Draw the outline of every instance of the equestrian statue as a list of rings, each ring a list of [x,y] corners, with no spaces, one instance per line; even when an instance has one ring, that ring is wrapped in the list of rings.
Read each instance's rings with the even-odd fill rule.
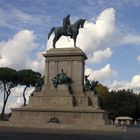
[[[74,41],[74,47],[76,47],[76,42],[77,36],[79,33],[79,29],[84,27],[85,19],[81,19],[77,20],[74,24],[70,24],[70,15],[68,14],[67,16],[63,18],[63,27],[52,27],[48,35],[48,40],[53,32],[54,32],[54,36],[55,35],[53,39],[53,48],[55,48],[55,45],[56,43],[62,35],[66,36],[68,37],[69,35],[71,39],[72,38]]]

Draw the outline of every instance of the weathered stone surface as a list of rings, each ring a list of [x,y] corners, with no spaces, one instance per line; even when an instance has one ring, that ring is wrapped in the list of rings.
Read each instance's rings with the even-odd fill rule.
[[[12,109],[12,116],[10,120],[10,126],[31,127],[53,128],[66,129],[93,129],[91,130],[101,129],[105,128],[106,124],[108,124],[108,120],[107,113],[99,108],[98,101],[98,97],[92,92],[84,92],[83,88],[84,86],[84,71],[85,61],[87,57],[83,51],[79,48],[59,48],[55,49],[51,49],[47,51],[44,55],[45,59],[45,82],[42,88],[42,92],[34,92],[34,96],[30,96],[29,100],[29,104],[25,107],[17,108]],[[62,70],[72,79],[71,89],[72,87],[72,92],[69,92],[68,86],[63,84],[55,88],[52,83],[52,79]],[[47,123],[54,117],[59,120],[60,124],[52,123]]]
[[[45,61],[46,68],[45,73],[45,87],[46,87],[48,92],[46,92],[46,94],[54,90],[54,88],[52,84],[52,78],[56,76],[57,74],[61,72],[61,70],[62,68],[69,78],[70,77],[72,80],[72,84],[73,94],[77,95],[78,94],[82,94],[83,92],[84,75],[84,71],[85,61],[87,58],[87,57],[83,51],[79,48],[58,48],[56,49],[52,49],[48,50],[44,56],[46,58]]]
[[[73,124],[74,126],[79,125],[82,127],[83,126],[87,126],[89,127],[90,125],[97,126],[102,126],[106,124],[105,112],[102,110],[94,110],[93,108],[87,109],[83,108],[59,109],[45,109],[25,108],[22,108],[18,109],[13,109],[13,115],[11,121],[14,126],[22,126],[26,127],[29,126],[44,127],[48,127],[48,122],[50,119],[51,118],[55,116],[60,122],[62,124],[68,125],[72,125]],[[22,117],[24,119],[21,119],[21,115]]]
[[[98,95],[95,94],[94,91],[87,91],[85,92],[86,96],[88,96],[89,101],[89,105],[90,105],[94,108],[95,108],[99,109],[100,107],[99,106]]]

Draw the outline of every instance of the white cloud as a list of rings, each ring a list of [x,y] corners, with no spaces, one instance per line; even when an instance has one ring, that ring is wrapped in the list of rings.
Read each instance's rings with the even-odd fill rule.
[[[140,54],[137,58],[137,61],[140,62]]]
[[[73,40],[68,37],[66,37],[62,36],[56,43],[56,48],[67,48],[75,46],[74,45]],[[51,48],[52,48],[53,44],[52,46],[53,42],[54,35],[51,35],[49,40],[48,41],[46,46],[47,50]]]
[[[110,84],[110,90],[114,90],[125,89],[132,89],[136,92],[139,92],[140,90],[140,74],[136,74],[138,75],[134,75],[130,81],[119,81],[115,80],[112,84],[111,86]]]
[[[23,95],[23,91],[25,87],[26,86],[18,86],[14,88],[10,91],[12,92],[7,103],[5,112],[10,112],[10,108],[14,108],[22,106],[24,101],[23,97],[22,93]],[[27,89],[25,95],[26,97],[27,103],[27,105],[29,101],[29,97],[32,92],[33,92],[34,88],[32,87],[28,88]],[[0,110],[2,108],[3,104],[3,95],[2,93],[0,100]]]
[[[11,90],[12,94],[10,95],[15,96],[22,96],[23,90],[24,90],[25,86],[18,86],[16,87]],[[29,89],[28,87],[25,94],[27,98],[33,91],[34,89],[34,87],[29,87]]]
[[[131,79],[130,86],[131,88],[140,89],[140,74],[138,75],[133,76],[132,81]]]
[[[35,36],[33,32],[28,30],[23,30],[15,34],[15,36],[7,41],[7,42],[4,41],[0,42],[0,67],[10,67],[16,69],[25,69],[30,68],[36,71],[40,70],[38,71],[42,72],[44,69],[44,60],[42,54],[41,56],[41,52],[37,52],[35,60],[31,59],[31,55],[33,50],[34,50],[38,47],[39,47],[35,42]],[[42,60],[41,58],[42,55]],[[35,64],[36,63],[38,64]]]
[[[112,84],[110,86],[110,90],[117,90],[122,89],[126,89],[126,86],[128,82],[126,81],[120,81],[114,80]]]
[[[19,69],[25,67],[28,62],[29,58],[29,55],[33,49],[34,49],[38,46],[34,43],[35,36],[34,38],[33,32],[32,32],[28,30],[24,30],[19,32],[11,39],[10,39],[6,42],[2,42],[0,47],[0,55],[1,57],[0,62],[0,66],[2,67],[7,66]]]
[[[94,52],[92,57],[90,58],[89,59],[90,62],[97,63],[101,62],[102,60],[108,58],[112,56],[112,52],[110,48],[106,48],[105,50],[101,50]]]
[[[23,98],[22,97],[18,97],[16,100],[16,102],[8,103],[8,104],[7,108],[11,109],[9,108],[14,108],[19,107],[23,105]],[[9,110],[8,109],[8,111],[9,111]]]
[[[44,74],[45,65],[45,61],[43,55],[41,55],[45,52],[37,52],[35,56],[35,59],[33,60],[29,60],[31,61],[27,63],[27,67],[32,69],[33,70],[37,71],[43,74]]]
[[[6,112],[10,112],[10,108],[18,108],[22,106],[23,106],[23,97],[17,97],[16,101],[14,102],[9,102],[11,103],[8,102],[6,110]],[[29,101],[29,98],[27,98],[27,103],[26,101],[27,105]]]
[[[90,74],[90,78],[89,76],[90,79],[94,79],[94,78],[100,82],[104,82],[109,78],[112,76],[116,76],[117,72],[111,69],[111,66],[108,64],[102,68],[98,70],[94,70],[93,72],[93,69],[89,68],[86,69],[85,72],[86,75]]]
[[[12,92],[11,95],[13,97],[17,100],[13,101],[11,99],[10,103],[9,101],[6,107],[6,110],[8,113],[10,108],[14,108],[22,106],[24,101],[22,94],[23,94],[23,89],[24,91],[25,86],[19,86],[14,88],[13,88],[11,92]],[[28,105],[29,99],[29,97],[32,92],[33,92],[34,88],[32,87],[29,88],[28,87],[25,94],[26,98],[26,102]]]
[[[127,44],[136,44],[136,45],[140,44],[140,35],[133,35],[129,34],[131,35],[126,35],[124,38],[122,43]]]
[[[95,27],[96,31],[96,33],[97,33],[99,37],[103,38],[107,35],[112,33],[114,31],[115,23],[115,10],[113,8],[109,8],[109,9],[104,10],[98,17],[96,21]]]

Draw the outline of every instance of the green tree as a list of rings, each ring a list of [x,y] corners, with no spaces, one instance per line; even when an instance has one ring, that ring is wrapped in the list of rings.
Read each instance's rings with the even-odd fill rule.
[[[104,96],[107,96],[109,92],[108,89],[109,88],[105,86],[100,83],[95,87],[95,93],[98,94],[99,104],[102,109],[103,104],[103,100]]]
[[[135,116],[137,108],[137,98],[135,94],[134,95],[133,91],[129,90],[120,90],[118,91],[111,91],[108,95],[103,98],[103,109],[107,110],[109,113],[111,118],[114,119],[116,118],[114,117],[121,116],[129,116],[135,118]]]
[[[137,107],[136,114],[136,118],[140,118],[140,92],[137,96]]]
[[[109,91],[108,87],[105,86],[99,83],[96,87],[95,89],[97,93],[101,96],[105,96],[108,95],[109,92],[108,89]]]
[[[41,74],[37,72],[27,69],[28,70],[22,70],[18,71],[18,77],[19,83],[20,85],[24,85],[25,87],[23,91],[23,94],[24,104],[22,105],[26,106],[26,100],[27,102],[25,94],[28,87],[32,86],[35,87],[37,82],[37,78],[42,76],[41,75]]]
[[[18,80],[17,71],[13,69],[5,67],[1,67],[0,70],[0,85],[1,89],[3,92],[3,104],[1,114],[1,118],[4,119],[5,109],[8,99],[11,93],[11,89],[17,86],[18,84]]]

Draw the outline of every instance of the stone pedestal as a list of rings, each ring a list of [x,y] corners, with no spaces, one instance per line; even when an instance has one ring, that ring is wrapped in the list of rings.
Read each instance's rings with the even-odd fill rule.
[[[87,58],[87,56],[83,52],[81,49],[77,48],[58,48],[56,49],[52,49],[48,50],[46,54],[44,54],[45,60],[45,84],[46,90],[45,94],[51,94],[51,92],[56,92],[56,88],[55,90],[52,84],[52,78],[57,75],[57,74],[61,72],[61,70],[62,68],[69,78],[70,77],[72,80],[72,85],[73,93],[76,95],[82,94],[83,92],[84,75],[84,71],[85,61]]]
[[[88,96],[89,101],[89,105],[93,107],[93,108],[100,109],[99,104],[98,97],[99,96],[95,94],[94,91],[87,91],[85,92],[86,96]]]
[[[25,107],[17,108],[12,109],[12,116],[10,120],[12,126],[38,127],[51,128],[62,128],[69,129],[67,128],[73,129],[77,128],[78,129],[95,129],[104,126],[108,123],[107,114],[104,110],[101,110],[98,105],[98,97],[92,92],[83,92],[84,82],[84,71],[85,61],[87,57],[83,51],[79,48],[58,48],[56,49],[51,49],[47,51],[44,55],[45,59],[45,82],[43,86],[42,91],[34,93],[34,96],[30,96],[29,100],[29,104]],[[52,79],[59,73],[63,70],[66,74],[66,75],[72,79],[71,89],[72,87],[72,93],[70,93],[67,86],[63,84],[55,88],[52,83]],[[52,118],[59,120],[59,125],[55,122],[49,123]]]

